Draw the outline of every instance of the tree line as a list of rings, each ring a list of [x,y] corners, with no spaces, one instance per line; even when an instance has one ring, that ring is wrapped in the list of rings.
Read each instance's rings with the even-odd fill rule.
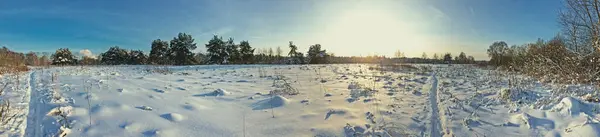
[[[274,50],[270,48],[257,49],[252,47],[249,41],[241,41],[236,43],[233,38],[225,40],[221,37],[216,35],[205,44],[206,49],[206,53],[192,53],[197,48],[197,44],[192,36],[184,33],[180,33],[170,41],[158,39],[154,40],[149,44],[151,49],[148,55],[141,50],[129,50],[114,46],[97,56],[84,56],[80,58],[75,57],[71,51],[67,48],[61,48],[56,50],[51,56],[45,55],[38,57],[38,54],[32,52],[25,54],[14,52],[14,56],[21,60],[13,59],[8,59],[17,62],[23,62],[23,65],[37,66],[44,65],[190,65],[213,64],[315,64],[338,63],[379,63],[383,62],[406,63],[445,63],[466,64],[475,62],[473,56],[467,56],[463,51],[453,59],[451,54],[447,53],[442,56],[438,57],[438,54],[434,54],[433,58],[428,58],[424,52],[422,58],[406,58],[402,52],[397,51],[396,56],[392,58],[376,55],[372,56],[360,57],[353,56],[351,57],[337,56],[323,49],[321,44],[310,45],[308,51],[305,53],[298,51],[298,46],[291,41],[287,44],[289,49],[285,54],[282,48],[278,47]],[[9,51],[5,47],[2,51]]]
[[[96,58],[88,57],[84,57],[78,61],[68,48],[62,48],[57,50],[52,56],[52,65],[141,65],[145,64],[154,65],[187,65],[210,64],[307,64],[318,64],[329,63],[328,60],[331,56],[326,50],[322,50],[320,44],[310,45],[306,55],[299,51],[296,45],[290,41],[288,45],[290,49],[286,57],[282,56],[283,50],[278,47],[275,54],[272,49],[256,51],[256,49],[252,47],[248,41],[241,41],[237,44],[232,37],[224,41],[222,37],[216,35],[205,44],[206,49],[206,53],[193,53],[192,51],[196,49],[197,45],[191,35],[179,32],[178,36],[169,41],[165,41],[158,39],[151,42],[151,50],[147,56],[142,50],[127,50],[116,46],[109,48],[106,52],[102,53]]]

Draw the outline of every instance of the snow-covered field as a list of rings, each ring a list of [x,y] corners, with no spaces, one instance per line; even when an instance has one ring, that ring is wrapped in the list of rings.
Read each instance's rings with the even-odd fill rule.
[[[36,137],[57,135],[59,131],[66,131],[70,137],[91,136],[198,136],[251,137],[312,136],[326,137],[343,136],[508,136],[600,136],[599,103],[590,103],[580,98],[587,94],[597,95],[593,86],[544,84],[528,77],[481,69],[466,65],[414,65],[424,70],[381,71],[369,69],[374,65],[293,65],[195,66],[173,67],[141,66],[58,67],[45,69],[37,69],[17,75],[2,76],[1,84],[9,83],[1,96],[3,100],[10,100],[13,119],[0,127],[0,136],[19,136]]]

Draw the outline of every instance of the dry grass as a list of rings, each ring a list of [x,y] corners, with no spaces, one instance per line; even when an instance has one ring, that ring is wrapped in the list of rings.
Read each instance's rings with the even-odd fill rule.
[[[170,67],[166,66],[150,66],[146,68],[145,71],[149,73],[158,73],[166,75],[169,74],[173,74],[173,71],[168,68]]]
[[[11,105],[9,101],[10,100],[3,99],[2,103],[0,105],[0,123],[1,125],[5,125],[10,122],[15,118],[17,114],[16,113],[12,111]],[[2,89],[0,89],[0,97],[4,92],[4,91],[9,84],[10,83],[5,83]]]

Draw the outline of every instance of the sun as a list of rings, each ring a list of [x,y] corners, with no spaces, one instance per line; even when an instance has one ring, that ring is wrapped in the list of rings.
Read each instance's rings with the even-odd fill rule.
[[[392,52],[400,48],[414,47],[419,45],[419,38],[414,37],[414,33],[413,28],[411,28],[405,24],[394,15],[394,13],[374,8],[368,9],[355,9],[345,13],[338,17],[333,19],[326,31],[324,41],[327,41],[328,45],[329,45],[357,48],[359,47],[364,50],[353,52],[387,52],[385,53],[378,53],[381,54],[388,54],[387,51]],[[353,49],[345,49],[349,51]]]

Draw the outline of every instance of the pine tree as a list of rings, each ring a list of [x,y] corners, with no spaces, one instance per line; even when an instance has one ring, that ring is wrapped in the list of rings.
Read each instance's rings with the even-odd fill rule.
[[[101,54],[101,63],[107,65],[119,65],[128,64],[129,58],[128,51],[124,49],[119,48],[118,46],[113,46],[115,47],[112,47],[107,51]]]
[[[138,50],[131,50],[129,53],[129,60],[128,64],[137,65],[142,65],[147,63],[147,59],[148,57],[142,52],[144,51]]]
[[[216,36],[218,35],[214,35],[214,37],[205,45],[207,49],[208,62],[206,63],[213,64],[221,64],[224,62],[225,58],[224,58],[227,54],[225,51],[225,42],[221,39],[223,38]]]
[[[239,46],[240,48],[241,63],[248,64],[252,63],[255,49],[253,49],[250,45],[248,41],[242,41]]]
[[[192,50],[195,50],[197,47],[192,36],[185,33],[179,33],[178,36],[173,38],[170,42],[169,56],[169,60],[175,65],[191,65],[196,64],[194,57],[194,53],[192,53]]]
[[[449,64],[450,63],[452,62],[452,55],[450,53],[446,53],[444,56],[444,62]]]
[[[467,57],[465,53],[463,52],[461,52],[458,57],[458,60],[456,60],[460,63],[464,63],[462,64],[467,63],[469,62]]]
[[[307,54],[308,59],[310,64],[316,64],[327,63],[327,59],[326,61],[328,54],[327,56],[326,50],[321,50],[321,45],[319,44],[314,44],[316,45],[311,45]]]
[[[231,38],[225,43],[226,47],[225,46],[227,54],[227,55],[226,59],[229,65],[230,64],[235,64],[239,62],[240,58],[240,53],[238,45],[235,44],[233,38]]]
[[[52,65],[73,65],[77,62],[71,51],[67,48],[61,48],[57,50],[56,51],[52,56],[53,60],[52,61]]]
[[[168,55],[169,48],[169,44],[167,41],[163,41],[159,39],[152,41],[152,48],[149,55],[148,62],[150,64],[161,65],[165,65],[169,64],[169,59],[168,61],[169,53]]]

